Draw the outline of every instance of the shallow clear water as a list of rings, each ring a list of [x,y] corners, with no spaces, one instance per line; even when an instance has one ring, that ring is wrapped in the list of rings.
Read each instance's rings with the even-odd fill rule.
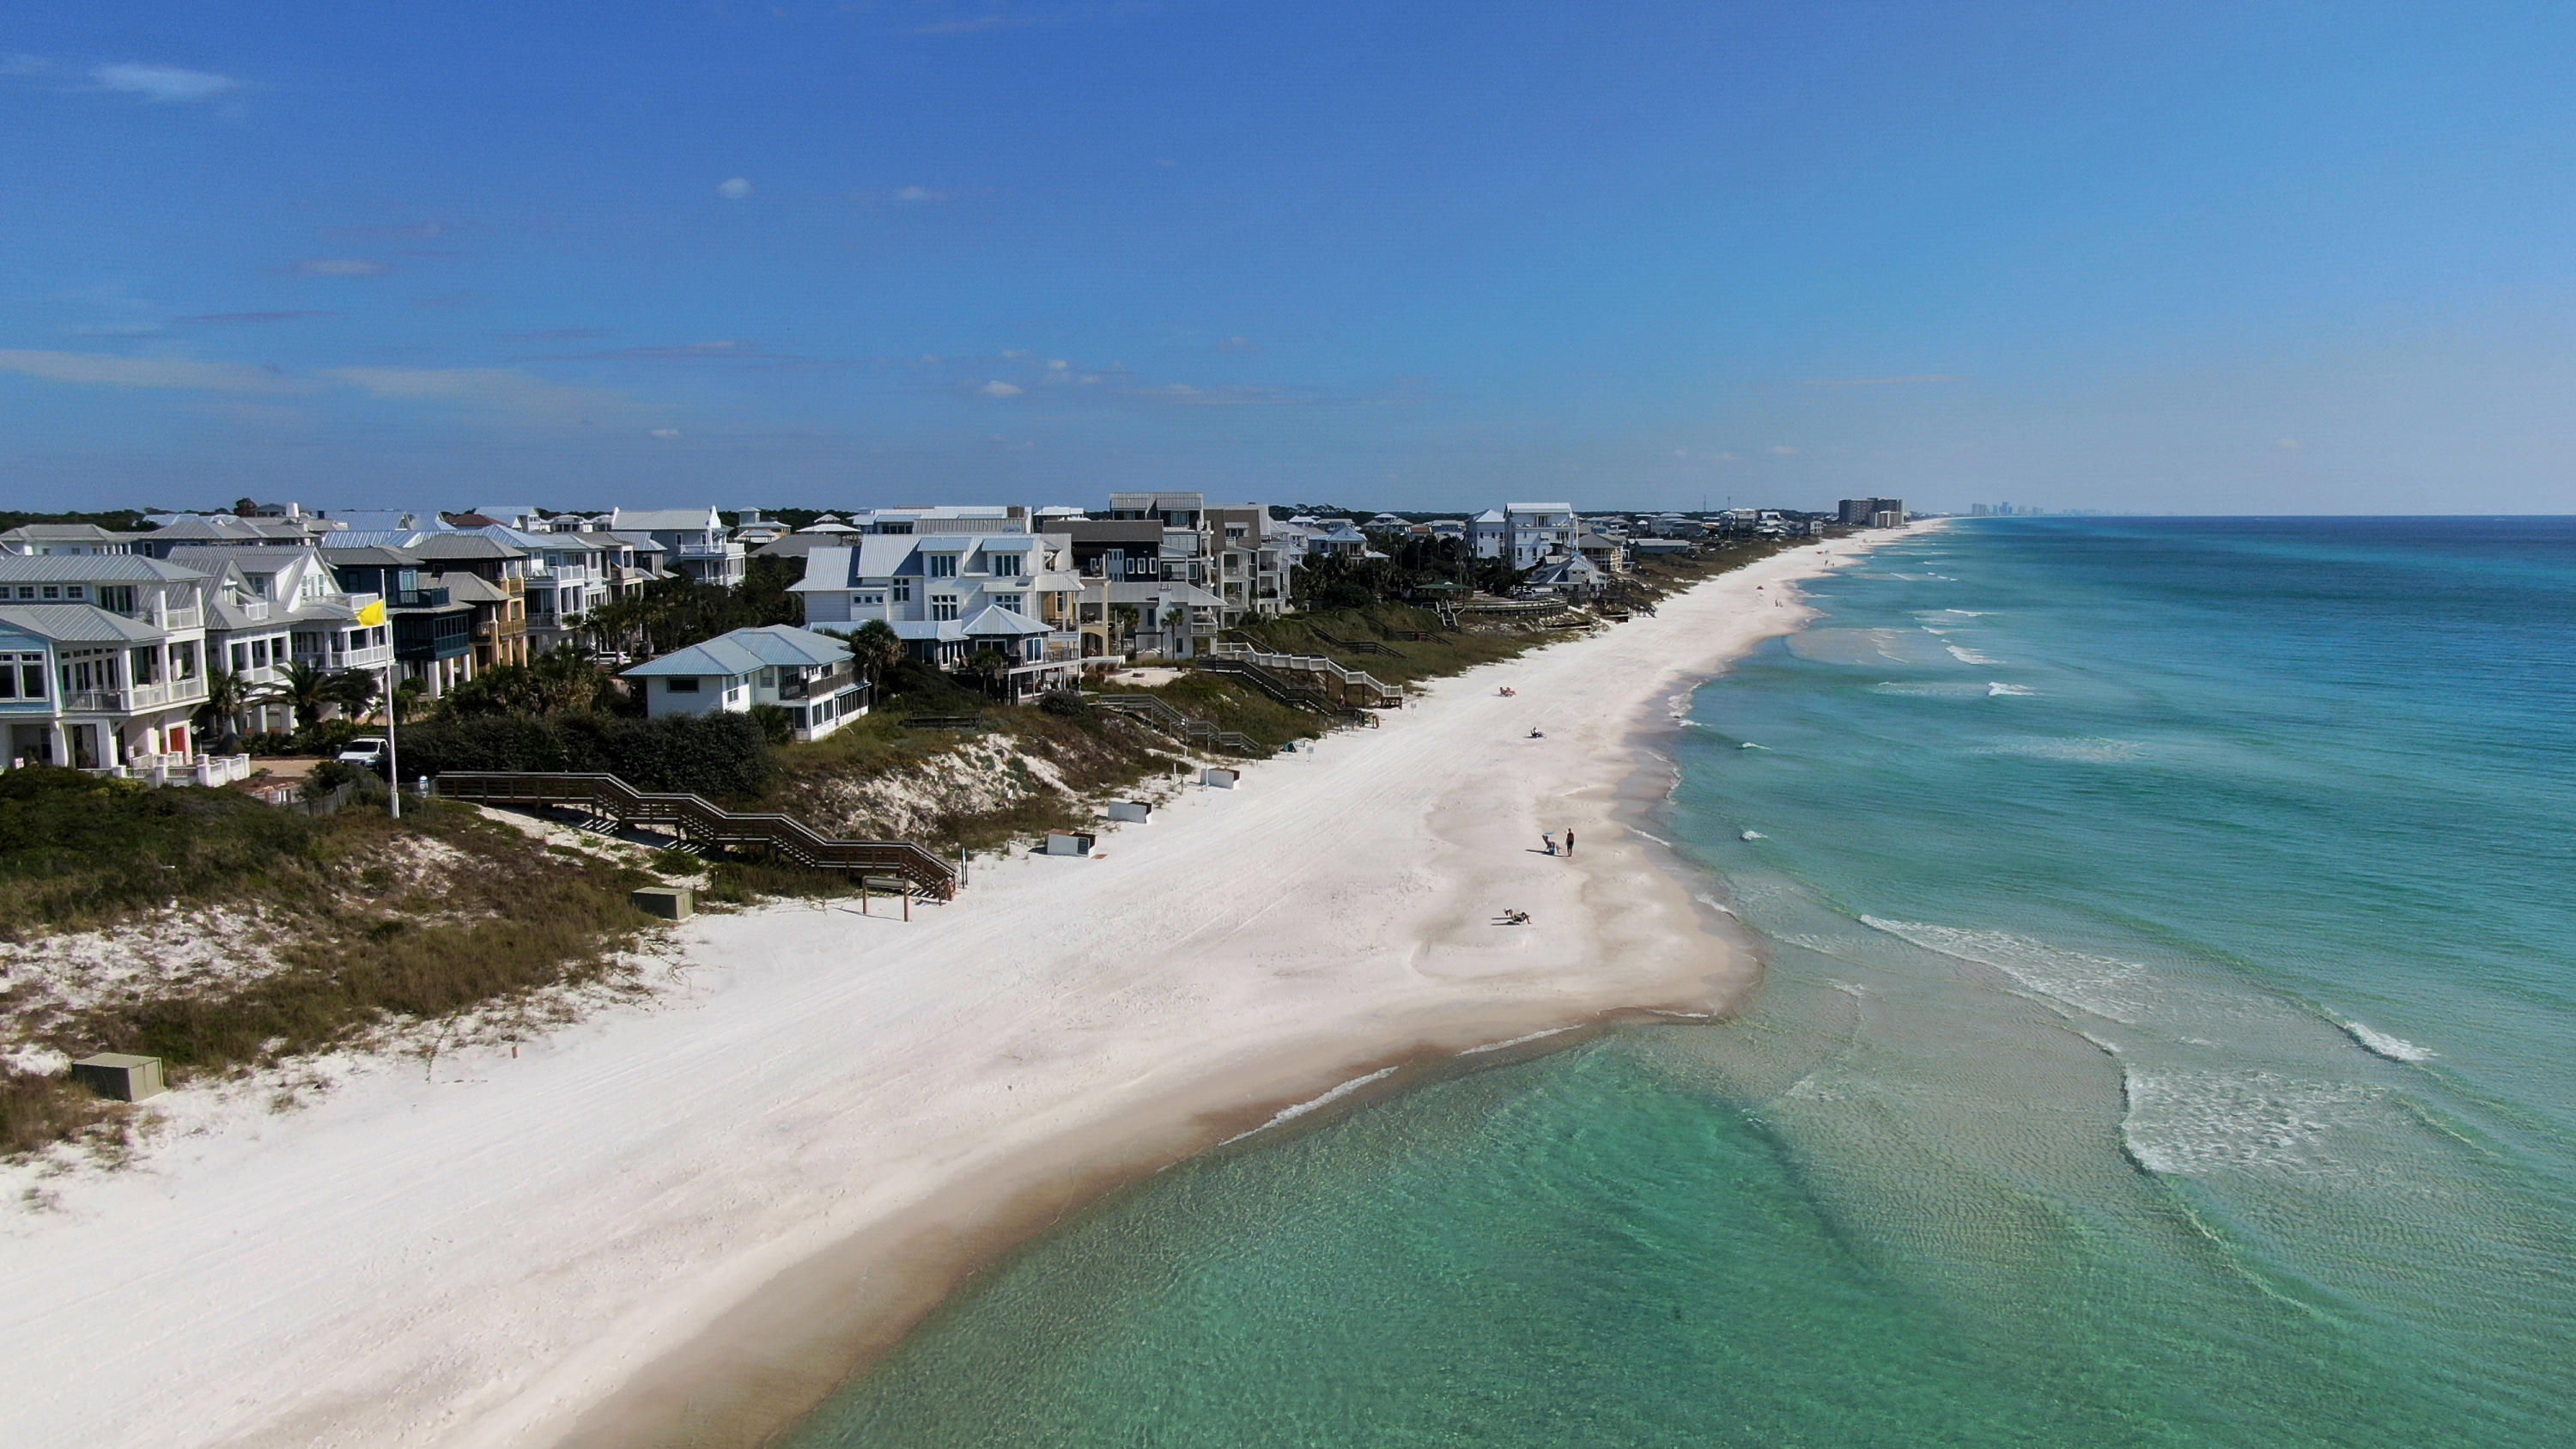
[[[796,1445],[2561,1445],[2576,1374],[2575,906],[2576,522],[2527,520],[2003,521],[1910,539],[1809,590],[1828,616],[1698,692],[1671,826],[1764,943],[1770,969],[1754,1009],[1729,1024],[1626,1029],[1547,1058],[1456,1076],[1272,1143],[1187,1163],[1097,1208],[981,1279],[799,1430]]]

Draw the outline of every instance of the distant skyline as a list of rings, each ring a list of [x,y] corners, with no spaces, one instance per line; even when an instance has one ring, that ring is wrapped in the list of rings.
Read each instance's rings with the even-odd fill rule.
[[[464,506],[501,497],[565,506],[1082,502],[1130,486],[1422,510],[1561,496],[1586,507],[1825,506],[1845,495],[2166,513],[2576,513],[2576,6],[2356,4],[1252,4],[1245,0],[888,0],[872,4],[355,7],[344,2],[16,6],[0,38],[0,507],[212,506],[245,494],[336,508]]]

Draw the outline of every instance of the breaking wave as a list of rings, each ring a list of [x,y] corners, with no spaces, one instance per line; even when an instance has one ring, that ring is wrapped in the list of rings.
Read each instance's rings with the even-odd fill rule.
[[[2146,968],[2138,963],[2067,950],[2005,932],[1959,928],[1862,916],[1862,924],[1932,952],[1999,970],[2023,987],[2049,999],[2107,1019],[2134,1026],[2146,1007]]]
[[[2419,1063],[2432,1059],[2437,1053],[2408,1041],[2376,1030],[2357,1021],[2335,1018],[2337,1025],[2363,1049],[2385,1059],[2402,1063]]]

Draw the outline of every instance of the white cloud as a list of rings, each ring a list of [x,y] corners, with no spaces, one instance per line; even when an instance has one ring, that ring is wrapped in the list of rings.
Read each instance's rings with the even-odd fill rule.
[[[1768,451],[1774,455],[1785,456],[1796,454],[1799,450],[1793,446],[1776,444],[1770,446]]]
[[[996,379],[988,381],[974,391],[983,396],[995,398],[1005,398],[1023,395],[1024,389],[1008,382]]]
[[[335,277],[353,277],[379,275],[391,269],[387,263],[370,259],[344,258],[317,258],[300,260],[294,264],[294,270],[305,275]]]
[[[130,357],[40,350],[0,350],[0,370],[61,382],[119,387],[235,392],[275,392],[292,390],[293,385],[275,372],[251,364],[198,361],[178,358]]]
[[[0,76],[31,76],[45,74],[53,69],[52,62],[45,57],[23,53],[13,53],[0,57]]]
[[[2282,437],[2276,441],[2276,446],[2282,450],[2295,451],[2303,447],[2302,440],[2295,437]]]
[[[622,404],[617,395],[599,390],[554,383],[514,369],[484,368],[432,369],[378,366],[329,369],[314,374],[327,381],[357,388],[375,397],[388,400],[453,402],[523,416],[564,417]]]
[[[955,193],[917,185],[907,185],[892,193],[892,199],[899,203],[914,204],[946,201],[952,199]]]
[[[96,67],[90,77],[102,89],[135,95],[153,103],[189,103],[207,100],[239,88],[239,82],[231,77],[172,66],[145,64],[121,64]]]
[[[681,429],[673,427],[661,427],[648,430],[648,435],[655,439],[663,441],[674,441],[682,439],[685,435]]]
[[[747,178],[736,176],[721,182],[715,189],[717,195],[727,200],[738,201],[750,197],[754,192],[754,186]]]

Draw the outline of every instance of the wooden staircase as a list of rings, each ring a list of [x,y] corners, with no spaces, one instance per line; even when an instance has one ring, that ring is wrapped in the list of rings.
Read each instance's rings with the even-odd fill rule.
[[[1368,710],[1341,704],[1314,687],[1302,684],[1246,659],[1212,658],[1195,660],[1196,667],[1208,672],[1221,673],[1244,680],[1278,702],[1319,714],[1343,724],[1375,728],[1379,720]]]
[[[1238,731],[1221,730],[1211,721],[1186,715],[1158,697],[1145,694],[1096,695],[1092,701],[1095,706],[1146,720],[1191,743],[1230,749],[1249,755],[1262,755],[1268,752],[1255,741]]]
[[[758,848],[813,869],[843,871],[863,878],[899,878],[911,893],[952,900],[959,881],[954,867],[913,842],[828,838],[786,814],[730,812],[694,794],[642,792],[611,773],[450,771],[435,778],[433,792],[443,798],[502,806],[554,806],[579,810],[626,825],[657,826],[705,846]]]

